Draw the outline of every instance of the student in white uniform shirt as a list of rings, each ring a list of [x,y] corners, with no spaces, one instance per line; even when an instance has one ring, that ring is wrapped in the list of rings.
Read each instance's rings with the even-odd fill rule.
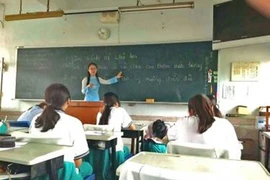
[[[24,121],[29,122],[29,126],[30,125],[33,118],[37,115],[41,113],[42,113],[42,111],[46,108],[46,104],[45,102],[41,102],[40,104],[35,105],[31,107],[26,111],[20,115],[20,117],[16,120],[19,121]]]
[[[86,162],[82,162],[82,157],[86,156],[89,152],[89,150],[84,131],[81,121],[76,118],[69,115],[65,114],[64,110],[68,107],[68,103],[70,102],[70,94],[68,90],[64,85],[60,84],[53,84],[46,88],[45,93],[45,99],[47,106],[41,114],[34,117],[29,130],[29,133],[36,134],[41,134],[54,135],[62,139],[57,143],[64,145],[73,145],[72,150],[68,153],[64,155],[64,167],[58,174],[60,179],[82,179],[92,173],[92,168],[90,164]]]
[[[120,104],[118,96],[114,93],[110,92],[104,94],[104,104],[105,104],[104,108],[101,113],[98,114],[97,119],[97,124],[100,125],[108,125],[113,127],[114,131],[119,132],[121,132],[122,127],[123,128],[128,128],[132,130],[135,130],[135,126],[132,122],[131,118],[124,108],[120,107]],[[90,157],[90,161],[93,166],[97,179],[101,179],[105,180],[109,179],[113,179],[113,177],[110,177],[111,174],[109,170],[111,168],[110,165],[110,155],[109,151],[105,150],[93,150],[91,149]],[[123,149],[124,147],[122,138],[120,136],[117,138],[116,153],[116,165],[117,167],[122,164],[125,160],[124,150]],[[102,169],[98,169],[99,167],[103,167]]]
[[[239,144],[234,128],[231,123],[227,120],[222,118],[214,117],[213,111],[211,107],[209,99],[204,95],[199,94],[194,96],[189,100],[188,105],[189,116],[178,120],[174,126],[168,130],[168,141],[177,141],[183,143],[196,143],[205,144],[213,147],[220,150],[227,150],[228,152],[229,159],[235,159],[239,160],[241,156],[241,152]]]

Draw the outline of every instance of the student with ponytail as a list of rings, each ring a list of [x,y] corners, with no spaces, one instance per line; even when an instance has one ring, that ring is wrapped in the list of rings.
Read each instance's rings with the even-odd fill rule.
[[[167,137],[169,141],[176,141],[182,143],[194,143],[205,144],[211,146],[217,150],[225,150],[229,153],[227,158],[239,160],[241,156],[241,152],[239,142],[234,128],[232,124],[228,120],[221,118],[215,117],[211,105],[209,98],[208,99],[206,95],[198,94],[190,98],[188,102],[188,110],[189,116],[179,119],[173,127],[168,130]]]
[[[84,131],[82,124],[80,120],[65,113],[65,109],[67,108],[70,101],[70,94],[68,90],[64,85],[60,84],[53,84],[46,88],[45,93],[45,101],[47,106],[41,114],[34,117],[28,133],[40,135],[42,134],[47,135],[51,135],[60,138],[58,143],[62,145],[72,145],[73,150],[69,152],[64,155],[64,168],[61,169],[58,174],[60,179],[82,179],[92,173],[92,168],[89,163],[82,162],[82,157],[86,156],[89,152],[89,150]]]
[[[217,102],[217,101],[214,95],[207,95],[208,99],[209,97],[210,103],[210,104],[214,113],[214,116],[217,117],[222,118],[223,116],[219,109]]]
[[[118,97],[115,93],[111,92],[109,92],[104,94],[104,107],[101,114],[100,112],[97,118],[97,124],[100,125],[107,125],[111,126],[114,131],[117,132],[121,132],[122,127],[123,128],[128,128],[132,130],[135,130],[135,126],[132,122],[131,118],[124,108],[120,107],[120,102]],[[111,154],[110,154],[109,150],[97,150],[91,149],[90,158],[90,162],[93,166],[94,172],[96,175],[97,179],[105,179],[103,180],[113,179],[113,177],[110,177],[111,173],[110,172],[111,167],[110,164],[110,158]],[[116,153],[116,168],[120,165],[125,161],[124,146],[122,138],[120,136],[117,138]],[[100,170],[99,167],[103,167]]]

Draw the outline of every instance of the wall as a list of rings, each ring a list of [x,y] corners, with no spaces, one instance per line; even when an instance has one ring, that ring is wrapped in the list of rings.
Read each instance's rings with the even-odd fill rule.
[[[219,50],[219,63],[218,67],[219,71],[219,80],[218,87],[219,101],[220,107],[223,112],[234,112],[234,107],[238,105],[246,105],[254,115],[257,115],[257,111],[259,106],[264,106],[270,104],[270,89],[269,84],[270,70],[270,43],[264,43],[266,44],[261,44],[246,46],[223,49]],[[260,62],[259,77],[259,82],[230,82],[230,72],[231,63],[239,61],[256,61]],[[222,91],[223,85],[229,85],[227,84],[235,86],[236,98],[230,98],[224,99],[222,96]]]
[[[4,76],[2,107],[9,110],[24,110],[36,102],[26,102],[13,99],[15,90],[16,58],[16,46],[66,46],[122,44],[143,44],[148,43],[171,42],[203,41],[212,39],[212,1],[204,2],[197,0],[195,2],[195,9],[182,9],[166,11],[131,13],[125,13],[121,14],[121,19],[119,24],[103,24],[99,21],[100,13],[92,14],[70,15],[58,18],[5,22],[5,28],[0,30],[2,40],[1,49],[1,54],[5,59],[9,67]],[[130,114],[137,115],[183,116],[187,114],[186,105],[160,104],[135,104],[133,107],[128,104],[123,104],[127,109]],[[24,12],[31,11],[36,8],[40,11],[45,7],[37,1],[30,1],[25,1],[23,6],[25,10]],[[99,39],[97,35],[97,30],[101,27],[108,27],[111,31],[111,37],[105,41]],[[6,6],[6,14],[17,14],[19,6],[16,2],[7,3],[5,0]],[[135,5],[133,1],[131,5]]]

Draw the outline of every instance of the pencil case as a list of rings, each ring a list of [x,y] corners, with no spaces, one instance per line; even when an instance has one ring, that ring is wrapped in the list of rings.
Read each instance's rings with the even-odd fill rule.
[[[0,148],[4,148],[15,147],[15,137],[9,136],[0,136]]]

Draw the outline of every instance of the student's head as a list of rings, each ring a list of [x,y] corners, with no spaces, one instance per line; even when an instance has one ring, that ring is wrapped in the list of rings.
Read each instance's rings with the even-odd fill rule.
[[[209,97],[211,107],[212,107],[214,114],[214,116],[219,117],[223,117],[222,114],[219,109],[217,104],[216,99],[214,95],[207,95],[208,99]]]
[[[54,110],[60,110],[64,111],[67,107],[70,100],[70,95],[69,91],[64,85],[60,84],[52,84],[46,88],[45,93],[45,101],[47,105],[47,106],[41,115],[37,119],[35,125],[36,129],[37,128],[43,127],[42,128],[41,132],[45,132],[49,130],[54,128],[55,125],[60,118],[59,114]]]
[[[209,128],[210,128],[215,120],[213,116],[214,116],[210,103],[210,101],[206,96],[201,94],[198,94],[189,99],[188,106],[189,115],[192,116],[196,116],[199,118],[198,131],[199,133],[203,133],[204,132]]]
[[[88,72],[90,76],[96,76],[98,68],[97,64],[96,64],[92,62],[90,64],[89,62],[88,68]]]
[[[65,110],[67,102],[70,100],[70,93],[66,86],[65,86],[61,84],[52,84],[46,88],[45,93],[45,101],[48,107],[51,107],[57,110]]]
[[[107,92],[106,94],[105,92],[103,99],[104,97],[103,101],[105,105],[110,107],[115,106],[120,106],[120,103],[118,95],[112,92]]]
[[[159,138],[159,139],[163,139],[167,134],[167,128],[165,124],[162,120],[159,119],[157,120],[153,123],[152,128],[153,136]]]
[[[103,99],[104,105],[104,110],[101,117],[99,124],[102,125],[107,125],[111,110],[112,107],[118,107],[120,106],[120,102],[118,97],[115,93],[111,92],[106,92],[108,93],[105,93],[103,98],[105,99]]]

